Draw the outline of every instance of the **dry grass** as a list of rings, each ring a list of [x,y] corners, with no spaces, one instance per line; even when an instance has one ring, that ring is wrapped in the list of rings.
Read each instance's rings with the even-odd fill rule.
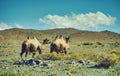
[[[105,60],[109,62],[109,64],[113,65],[119,63],[120,63],[120,52],[116,50],[111,51],[107,50],[103,51],[99,52],[101,51],[90,51],[76,52],[72,52],[68,54],[67,55],[63,54],[50,53],[42,54],[41,56],[37,56],[37,58],[42,59],[40,58],[47,60],[63,60],[78,59],[89,59],[95,62],[99,63],[103,63],[104,60],[105,62]]]
[[[0,76],[33,76],[33,75],[32,71],[19,72],[12,70],[9,70],[5,71],[0,71]]]
[[[42,59],[40,58],[47,60],[63,60],[70,59],[70,55],[61,54],[51,53],[47,53],[45,54],[40,55],[42,56],[37,56],[38,59]]]

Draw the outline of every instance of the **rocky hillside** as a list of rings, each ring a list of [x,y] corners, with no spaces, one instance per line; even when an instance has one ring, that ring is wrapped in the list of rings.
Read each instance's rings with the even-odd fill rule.
[[[0,32],[0,41],[9,40],[9,41],[14,40],[22,40],[26,38],[27,36],[34,37],[34,36],[41,40],[42,39],[46,38],[51,39],[53,39],[56,35],[61,34],[64,36],[71,36],[72,41],[73,40],[86,41],[97,41],[95,40],[103,41],[107,40],[108,41],[120,40],[120,34],[105,30],[105,31],[98,32],[88,31],[83,31],[71,28],[58,29],[44,30],[40,30],[26,29],[22,29],[12,28],[14,29],[9,29],[1,31]]]

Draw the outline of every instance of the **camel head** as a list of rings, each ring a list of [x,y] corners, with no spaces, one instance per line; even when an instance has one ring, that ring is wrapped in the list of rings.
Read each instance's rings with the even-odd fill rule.
[[[68,42],[69,44],[70,39],[70,36],[69,36],[65,38],[67,44]]]
[[[43,44],[49,44],[50,43],[48,39],[46,37],[43,41]]]

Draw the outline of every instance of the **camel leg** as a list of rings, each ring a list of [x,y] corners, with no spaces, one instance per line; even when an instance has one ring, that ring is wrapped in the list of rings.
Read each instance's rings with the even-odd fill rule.
[[[64,48],[64,53],[67,54],[67,50],[65,49]]]
[[[39,46],[37,49],[40,55],[41,53],[42,55],[42,52]]]
[[[52,53],[53,52],[55,47],[54,46],[52,43],[50,46],[50,53]]]
[[[42,54],[41,48],[39,51],[38,49],[39,54]]]
[[[51,53],[54,51],[50,50],[50,54]]]
[[[59,50],[57,46],[55,46],[54,50],[58,55],[60,52],[60,48]]]
[[[32,58],[33,60],[36,53],[33,53],[32,56]]]
[[[55,50],[55,48],[51,47],[50,49],[50,53],[54,52]]]
[[[25,52],[25,57],[27,57],[28,53],[28,51]]]
[[[22,57],[25,52],[26,51],[21,51],[20,55],[21,57],[22,60]]]
[[[54,52],[53,51],[52,47],[50,50],[50,53]]]
[[[57,49],[56,48],[56,52],[58,55],[60,51]]]
[[[65,54],[67,54],[67,51],[65,51]]]

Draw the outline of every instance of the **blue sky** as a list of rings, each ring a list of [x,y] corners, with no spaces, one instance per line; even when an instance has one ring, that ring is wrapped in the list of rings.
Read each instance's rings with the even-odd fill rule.
[[[96,31],[109,30],[111,31],[120,33],[120,9],[119,11],[120,5],[120,0],[0,0],[0,30],[2,30],[12,28],[17,28],[32,29],[43,30],[57,28],[76,28],[82,30]]]

